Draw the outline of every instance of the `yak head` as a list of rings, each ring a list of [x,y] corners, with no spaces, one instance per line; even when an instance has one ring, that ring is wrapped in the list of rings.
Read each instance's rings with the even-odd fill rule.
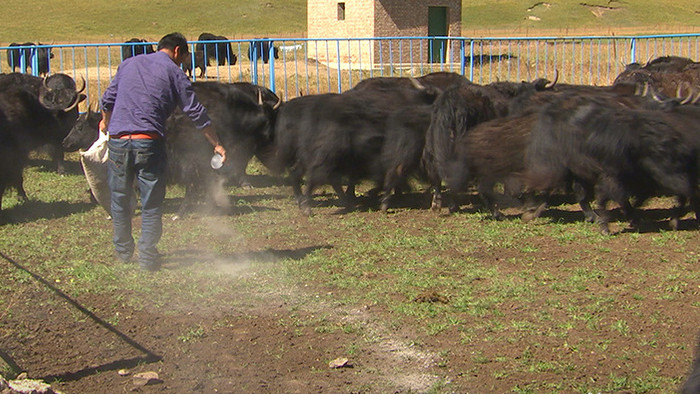
[[[39,94],[39,101],[44,107],[52,111],[57,111],[70,112],[78,107],[76,106],[87,97],[82,93],[86,87],[86,82],[82,77],[82,88],[76,89],[75,81],[67,75],[58,73],[44,78],[40,87]]]

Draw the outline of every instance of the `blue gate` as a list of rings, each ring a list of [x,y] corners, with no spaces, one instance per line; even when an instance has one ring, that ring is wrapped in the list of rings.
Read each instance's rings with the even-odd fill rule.
[[[597,85],[609,85],[628,63],[645,62],[656,57],[672,55],[691,58],[697,61],[700,56],[700,34],[673,34],[667,35],[497,38],[435,37],[337,38],[319,39],[287,38],[208,41],[191,41],[191,72],[193,81],[249,82],[268,87],[285,100],[304,94],[342,92],[351,88],[362,79],[380,76],[418,76],[437,71],[457,72],[477,83],[529,80],[541,77],[551,77],[556,70],[562,83]],[[94,106],[113,77],[122,58],[122,47],[144,43],[103,43],[89,44],[36,45],[24,47],[0,47],[0,72],[12,72],[12,50],[21,49],[19,63],[20,71],[39,75],[40,68],[35,54],[42,48],[51,49],[50,73],[64,72],[76,79],[84,78],[87,82],[88,101]],[[224,44],[230,48],[224,52],[214,51],[207,44]],[[198,69],[209,58],[210,65]],[[433,54],[434,49],[440,51],[439,56]],[[433,45],[438,39],[441,45]]]

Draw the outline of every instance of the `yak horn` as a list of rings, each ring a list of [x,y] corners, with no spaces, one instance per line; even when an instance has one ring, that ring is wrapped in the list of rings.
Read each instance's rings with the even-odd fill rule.
[[[648,58],[647,62],[646,62],[644,67],[648,67],[652,59],[653,59],[654,55],[650,55]]]
[[[82,87],[78,90],[76,90],[77,94],[79,94],[83,92],[86,88],[87,85],[85,79],[81,76],[82,83]]]
[[[414,87],[419,90],[424,90],[426,89],[417,79],[413,77],[409,77],[409,79]]]
[[[636,96],[640,96],[641,94],[641,88],[639,84],[637,83],[635,83],[635,90],[634,95]]]
[[[690,103],[693,98],[693,94],[692,90],[691,90],[686,98],[679,103],[682,105],[684,105]]]
[[[664,102],[664,99],[663,99],[657,95],[656,91],[652,88],[651,91],[651,95],[654,100],[658,102]]]
[[[648,93],[649,89],[649,85],[648,82],[645,81],[644,84],[643,89],[641,93],[642,98],[643,97],[646,97]]]
[[[42,83],[43,87],[48,91],[52,91],[52,89],[48,86],[46,82],[48,78],[48,75],[47,75],[43,77]]]
[[[258,105],[263,105],[262,93],[260,88],[258,88]]]
[[[280,106],[282,102],[282,99],[278,97],[278,99],[277,103],[273,106],[273,110],[277,110]]]
[[[556,84],[558,80],[558,71],[556,68],[554,71],[554,79],[553,81],[548,83],[545,85],[545,89],[549,89],[553,88]]]
[[[76,90],[76,94],[75,99],[71,106],[70,106],[62,111],[67,112],[69,112],[75,108],[76,108],[78,104],[82,101],[81,96],[82,95],[84,100],[85,96],[81,94],[86,88],[87,85],[85,79],[81,75],[82,86],[80,89]],[[89,112],[89,105],[88,107],[88,114]]]
[[[684,105],[690,102],[693,98],[693,94],[692,85],[691,88],[687,97],[683,99],[679,104]],[[676,92],[676,98],[681,101],[682,97],[681,95],[682,93],[682,88],[685,83],[686,85],[686,81],[682,81],[684,82],[679,83],[678,88]]]
[[[76,108],[80,101],[82,101],[80,97],[80,94],[77,94],[75,99],[71,105],[67,108],[62,111],[67,112],[69,112],[75,108]]]
[[[700,102],[700,91],[696,96],[691,102],[691,104],[696,104],[699,100]]]

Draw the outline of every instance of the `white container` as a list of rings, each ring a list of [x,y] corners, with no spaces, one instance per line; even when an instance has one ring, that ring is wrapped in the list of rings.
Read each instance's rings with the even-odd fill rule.
[[[214,169],[220,169],[223,165],[223,158],[220,154],[216,153],[212,156],[210,163],[211,167]]]

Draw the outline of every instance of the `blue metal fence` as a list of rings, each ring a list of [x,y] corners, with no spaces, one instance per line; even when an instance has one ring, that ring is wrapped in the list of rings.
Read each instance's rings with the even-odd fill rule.
[[[228,82],[250,82],[268,87],[285,100],[299,95],[346,91],[365,78],[380,76],[418,76],[437,71],[449,71],[459,73],[477,83],[530,80],[540,77],[551,77],[556,69],[560,82],[593,85],[609,85],[628,63],[645,62],[656,57],[672,55],[688,57],[697,61],[700,57],[700,34],[685,34],[630,36],[533,37],[508,38],[428,37],[344,38],[311,39],[307,38],[201,41],[190,41],[192,79]],[[145,43],[102,43],[88,44],[35,45],[23,47],[0,47],[0,72],[12,72],[13,50],[20,49],[19,70],[38,75],[40,70],[37,53],[43,48],[51,50],[50,73],[63,72],[77,79],[86,78],[89,102],[96,103],[114,75],[123,55],[122,49]],[[222,52],[204,44],[223,44],[231,49]],[[210,57],[210,64],[201,69],[202,62]],[[441,45],[432,45],[438,39]]]

